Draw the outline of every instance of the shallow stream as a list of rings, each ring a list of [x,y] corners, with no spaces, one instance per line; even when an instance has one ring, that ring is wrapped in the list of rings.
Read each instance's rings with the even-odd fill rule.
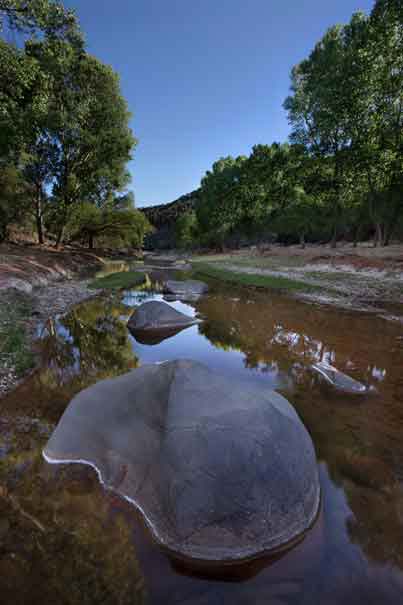
[[[46,322],[38,332],[38,348],[42,361],[40,369],[0,404],[0,603],[7,605],[60,604],[122,604],[341,605],[397,605],[403,602],[403,333],[401,325],[370,315],[303,303],[282,295],[210,283],[210,293],[194,303],[170,302],[176,308],[205,320],[156,345],[139,344],[125,327],[133,307],[150,298],[163,298],[155,291],[128,291],[121,297],[97,297],[75,307],[68,315]],[[262,560],[223,576],[202,577],[178,568],[154,545],[136,512],[126,503],[101,488],[93,471],[83,467],[53,467],[43,462],[41,451],[70,398],[84,387],[102,379],[122,374],[142,363],[190,357],[230,375],[252,376],[279,391],[294,405],[313,438],[319,462],[323,500],[321,513],[314,527],[299,545],[277,560]],[[316,361],[326,361],[375,389],[364,396],[350,396],[336,392],[319,382],[309,367]]]

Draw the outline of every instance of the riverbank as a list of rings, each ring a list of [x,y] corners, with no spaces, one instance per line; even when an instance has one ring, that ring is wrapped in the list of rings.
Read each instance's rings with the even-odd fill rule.
[[[87,283],[78,277],[102,267],[103,259],[97,255],[77,250],[55,251],[51,249],[29,246],[4,245],[0,246],[0,397],[8,392],[35,367],[36,362],[33,344],[37,334],[39,325],[46,320],[58,314],[63,314],[72,306],[94,295],[94,290],[88,288]]]
[[[223,254],[196,256],[192,257],[192,265],[198,274],[234,283],[260,288],[284,290],[299,298],[322,304],[373,312],[384,315],[388,319],[401,319],[403,300],[403,246],[399,245],[375,249],[366,245],[353,248],[350,244],[333,249],[326,246],[308,246],[304,249],[294,246],[275,246],[262,250],[256,248]]]

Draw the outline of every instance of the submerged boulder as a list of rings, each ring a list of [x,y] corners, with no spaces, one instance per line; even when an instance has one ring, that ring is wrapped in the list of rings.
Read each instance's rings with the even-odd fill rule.
[[[319,509],[320,491],[314,447],[309,435],[294,409],[285,399],[262,384],[222,376],[196,361],[179,360],[160,364],[145,365],[121,377],[103,381],[81,392],[68,406],[43,452],[50,463],[84,463],[94,467],[105,486],[132,502],[142,514],[155,539],[177,557],[192,560],[237,562],[286,548],[305,533],[315,520]]]
[[[352,394],[365,394],[372,390],[368,386],[363,384],[340,371],[336,368],[325,362],[319,362],[311,366],[312,370],[318,374],[325,382],[341,392]]]
[[[208,291],[208,286],[204,282],[196,280],[187,280],[183,281],[167,280],[163,285],[163,289],[164,293],[170,294],[187,299],[196,299]]]
[[[178,311],[168,304],[160,301],[148,301],[138,307],[128,321],[128,327],[136,336],[136,333],[159,332],[180,330],[186,327],[199,323],[200,320],[186,315]]]

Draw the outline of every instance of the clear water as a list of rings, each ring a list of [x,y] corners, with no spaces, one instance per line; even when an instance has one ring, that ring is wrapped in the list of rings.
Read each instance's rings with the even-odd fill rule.
[[[341,311],[295,301],[284,296],[213,284],[208,295],[194,303],[173,302],[175,308],[203,318],[204,322],[156,345],[138,344],[125,326],[133,307],[158,294],[130,291],[119,300],[97,298],[78,306],[66,316],[43,325],[37,346],[43,362],[39,370],[1,403],[0,432],[0,602],[7,604],[65,603],[196,604],[335,605],[358,604],[395,605],[403,603],[403,335],[401,325],[368,315]],[[129,505],[101,489],[92,470],[78,467],[50,467],[42,459],[40,451],[71,397],[82,388],[104,378],[120,374],[143,363],[179,358],[194,358],[229,375],[254,376],[284,394],[293,403],[312,436],[318,456],[323,497],[321,516],[302,543],[279,559],[259,561],[250,566],[204,577],[175,566],[152,542],[139,517]],[[318,382],[309,365],[324,359],[360,381],[375,387],[376,391],[363,397],[342,395]]]

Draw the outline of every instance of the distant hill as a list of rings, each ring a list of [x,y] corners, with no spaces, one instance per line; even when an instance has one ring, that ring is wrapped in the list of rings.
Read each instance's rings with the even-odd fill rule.
[[[175,223],[179,216],[194,209],[199,198],[200,194],[200,188],[182,196],[172,202],[158,205],[141,208],[140,209],[146,216],[149,221],[155,228],[155,232],[146,237],[145,246],[146,249],[167,249],[175,247]]]

